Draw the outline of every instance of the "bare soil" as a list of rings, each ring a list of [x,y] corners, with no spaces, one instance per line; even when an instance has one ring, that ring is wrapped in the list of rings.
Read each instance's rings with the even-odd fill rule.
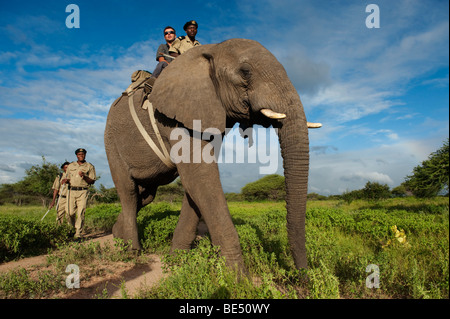
[[[140,289],[148,288],[157,283],[164,277],[160,258],[157,254],[147,255],[149,263],[141,264],[119,262],[94,265],[96,272],[88,278],[84,278],[80,272],[80,289],[72,289],[67,292],[56,294],[50,298],[72,299],[114,298],[133,298]],[[21,267],[27,269],[31,274],[51,268],[47,263],[47,255],[41,255],[39,256],[31,257],[0,264],[0,273],[8,272]],[[94,236],[90,240],[100,242],[101,244],[108,243],[114,245],[112,234],[104,235]]]

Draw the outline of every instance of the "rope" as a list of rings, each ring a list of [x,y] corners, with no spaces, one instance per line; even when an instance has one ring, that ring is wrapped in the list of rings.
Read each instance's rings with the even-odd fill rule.
[[[133,99],[133,95],[134,91],[128,96],[129,106],[130,112],[135,123],[139,131],[146,141],[150,147],[164,164],[171,169],[176,167],[170,158],[169,153],[162,140],[162,138],[156,124],[156,122],[153,111],[153,106],[147,99],[144,103],[143,108],[147,108],[150,118],[152,126],[157,137],[160,145],[163,152],[160,151],[143,126],[138,117],[134,106]]]

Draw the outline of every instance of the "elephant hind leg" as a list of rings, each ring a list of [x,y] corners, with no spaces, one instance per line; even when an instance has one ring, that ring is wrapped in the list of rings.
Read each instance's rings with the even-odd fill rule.
[[[198,226],[200,215],[198,209],[190,197],[187,193],[185,193],[180,214],[179,220],[173,235],[171,253],[177,249],[189,250],[196,236],[197,224]]]
[[[139,198],[138,189],[133,179],[129,175],[124,163],[120,161],[120,157],[117,156],[113,161],[109,161],[109,163],[112,175],[120,200],[122,208],[122,211],[119,215],[116,222],[112,228],[114,238],[120,238],[127,242],[131,240],[133,249],[142,250],[138,236],[138,230],[136,217],[137,217]]]
[[[137,219],[136,221],[137,213],[137,200],[134,196],[130,196],[122,201],[123,196],[121,196],[119,190],[118,192],[121,199],[122,210],[122,211],[119,215],[117,220],[113,227],[113,234],[115,238],[120,238],[127,242],[131,240],[132,248],[133,249],[141,250],[142,248],[139,239],[138,232]]]

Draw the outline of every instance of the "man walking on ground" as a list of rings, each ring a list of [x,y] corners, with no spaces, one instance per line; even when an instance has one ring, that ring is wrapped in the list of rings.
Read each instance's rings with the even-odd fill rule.
[[[62,183],[63,180],[66,180],[67,168],[70,163],[66,161],[60,168],[64,171],[56,177],[52,187],[53,191],[53,199],[49,207],[50,210],[55,204],[56,199],[59,194],[59,197],[57,201],[57,205],[56,209],[57,211],[57,215],[56,220],[58,225],[62,225],[64,220],[64,219],[68,217],[67,210],[67,203],[68,185]]]
[[[81,237],[84,224],[84,217],[86,208],[89,186],[95,183],[96,178],[95,167],[91,164],[85,161],[87,150],[80,148],[75,151],[78,160],[73,162],[67,167],[67,179],[62,181],[70,184],[69,191],[68,211],[69,219],[69,225],[74,226],[76,231],[75,238]]]

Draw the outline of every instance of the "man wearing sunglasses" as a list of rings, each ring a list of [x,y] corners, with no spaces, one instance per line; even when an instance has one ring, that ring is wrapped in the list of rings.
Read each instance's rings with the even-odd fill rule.
[[[195,38],[197,33],[198,25],[196,21],[192,20],[187,22],[184,26],[185,31],[187,36],[182,36],[177,38],[172,44],[169,50],[171,56],[176,57],[190,49],[196,46],[202,45]]]
[[[164,68],[168,66],[168,64],[175,59],[169,55],[169,50],[172,44],[176,38],[176,33],[174,28],[167,26],[164,30],[164,38],[166,43],[160,45],[157,51],[156,58],[158,64],[155,69],[153,73],[153,77],[156,78],[158,77]]]

